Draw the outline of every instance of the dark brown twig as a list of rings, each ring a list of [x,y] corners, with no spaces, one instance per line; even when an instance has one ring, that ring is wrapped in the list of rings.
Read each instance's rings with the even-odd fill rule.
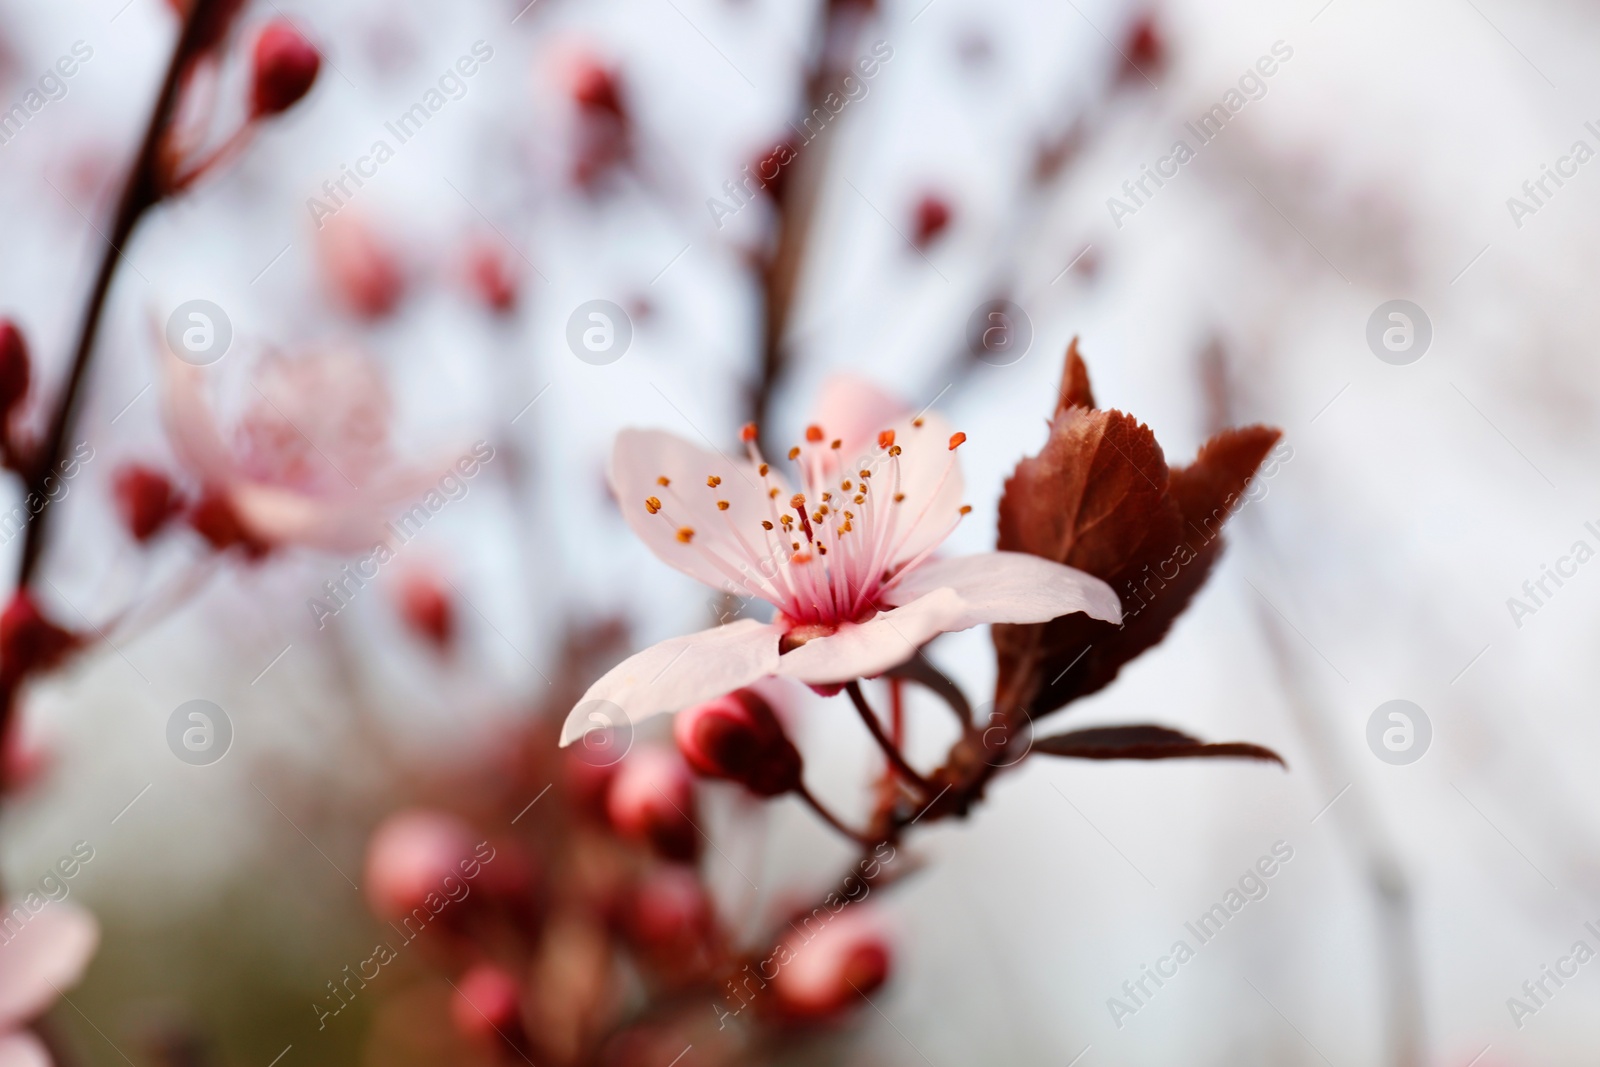
[[[164,197],[160,167],[162,140],[176,106],[184,72],[208,36],[212,11],[220,0],[194,0],[182,28],[138,152],[125,186],[85,308],[68,376],[28,477],[28,491],[44,495],[44,480],[65,455],[67,437],[75,422],[81,405],[83,384],[91,361],[109,292],[123,257],[123,249],[146,212]],[[17,588],[26,588],[37,569],[53,510],[45,507],[28,527],[18,569]]]
[[[933,791],[930,782],[917,772],[885,733],[877,715],[866,701],[857,681],[851,681],[845,686],[845,690],[869,731],[891,765],[906,781],[914,785],[926,795]]]
[[[853,830],[845,824],[814,795],[802,782],[795,790],[796,796],[834,830],[859,845],[869,848],[876,843],[866,834]]]
[[[176,106],[186,70],[199,51],[215,40],[219,12],[231,0],[193,0],[179,35],[138,152],[131,169],[85,307],[69,372],[41,443],[26,468],[27,494],[46,497],[46,480],[65,457],[68,438],[81,408],[83,389],[107,300],[127,243],[145,213],[163,198],[161,167],[163,138]],[[27,527],[16,579],[18,593],[27,590],[37,571],[55,508],[43,507]],[[13,675],[0,693],[0,746],[9,742],[18,690],[26,672]],[[0,792],[4,787],[4,771],[0,768]]]

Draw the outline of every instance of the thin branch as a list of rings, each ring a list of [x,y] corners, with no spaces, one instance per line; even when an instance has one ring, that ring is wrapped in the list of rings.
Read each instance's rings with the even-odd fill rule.
[[[220,0],[194,0],[176,43],[139,150],[132,167],[86,303],[68,375],[40,446],[28,467],[26,493],[45,497],[47,479],[65,456],[81,405],[84,385],[109,294],[125,247],[143,215],[164,196],[159,174],[162,140],[176,105],[185,70],[215,27],[212,16]],[[34,578],[57,506],[42,509],[27,528],[18,567],[16,589],[24,591]],[[9,737],[20,679],[0,693],[0,745]],[[5,784],[0,770],[0,791]]]
[[[210,13],[219,0],[194,0],[177,42],[116,213],[84,311],[68,376],[28,480],[28,491],[44,495],[46,477],[65,455],[68,435],[75,424],[82,399],[82,389],[95,346],[107,299],[126,245],[144,214],[164,197],[159,170],[162,139],[175,109],[185,70],[206,34]],[[18,572],[17,587],[24,588],[35,573],[55,508],[42,509],[27,529]]]
[[[964,728],[972,724],[972,709],[969,700],[959,686],[935,667],[923,654],[919,654],[888,673],[893,678],[914,682],[924,687],[944,701]]]
[[[844,688],[860,716],[892,767],[907,781],[914,785],[925,794],[933,792],[931,783],[914,769],[906,760],[904,756],[885,733],[878,717],[865,700],[857,681],[851,681]]]
[[[876,842],[867,835],[851,829],[826,807],[803,782],[796,787],[795,794],[832,828],[855,843],[870,849]]]

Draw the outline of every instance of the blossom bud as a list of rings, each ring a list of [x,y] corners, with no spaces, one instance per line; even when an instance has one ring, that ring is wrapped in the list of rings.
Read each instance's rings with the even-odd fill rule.
[[[125,525],[135,539],[141,542],[147,541],[166,524],[168,520],[182,508],[182,502],[169,478],[159,470],[136,463],[125,465],[118,470],[113,479],[113,492],[117,507]]]
[[[678,749],[693,769],[704,776],[734,781],[760,796],[777,796],[794,790],[799,785],[802,762],[799,752],[788,739],[768,703],[753,690],[743,689],[677,714],[673,725]]]
[[[451,1019],[459,1033],[473,1039],[484,1040],[520,1030],[519,987],[514,977],[501,966],[480,962],[459,979],[450,1007]]]
[[[299,101],[311,88],[318,74],[321,60],[317,51],[285,18],[269,23],[257,37],[253,51],[251,114],[253,118],[282,113]]]
[[[945,231],[951,221],[952,209],[946,200],[934,194],[923,195],[917,204],[914,213],[913,242],[918,249],[925,249]]]
[[[749,169],[749,173],[756,179],[757,187],[766,192],[775,200],[782,200],[786,180],[789,172],[788,166],[795,158],[796,152],[789,142],[780,142],[768,151],[754,160]]]
[[[593,57],[585,55],[576,58],[572,65],[570,87],[573,100],[583,108],[606,112],[620,119],[625,119],[625,112],[618,83],[614,73]]]
[[[693,819],[696,809],[692,777],[688,768],[677,753],[665,748],[640,748],[624,759],[610,785],[607,796],[607,815],[614,829],[623,836],[646,842],[665,858],[686,862],[694,860],[699,854],[700,838]]]
[[[25,397],[30,387],[31,367],[27,344],[20,330],[10,319],[0,319],[0,421],[7,419]]]
[[[453,815],[424,808],[393,814],[380,825],[368,843],[364,881],[369,904],[379,918],[392,921],[410,914],[415,908],[425,907],[429,896],[446,897],[446,878],[459,881],[474,861],[473,830],[467,823]]]
[[[1121,51],[1126,58],[1119,75],[1122,81],[1147,81],[1151,75],[1159,74],[1165,65],[1167,54],[1166,43],[1153,15],[1146,13],[1137,17],[1129,28]]]
[[[189,513],[189,524],[217,551],[223,551],[238,545],[251,557],[259,558],[270,551],[271,546],[257,537],[246,525],[225,493],[213,490],[204,493],[194,504]]]
[[[506,314],[515,309],[518,295],[518,280],[506,256],[494,244],[484,241],[475,244],[468,252],[466,266],[466,279],[473,293],[491,310],[500,314]]]
[[[636,890],[628,914],[628,929],[637,943],[663,957],[684,958],[694,953],[710,932],[713,920],[712,904],[707,892],[694,872],[683,867],[663,865],[652,871]]]
[[[822,918],[804,917],[784,941],[789,957],[772,982],[772,990],[779,1013],[796,1022],[826,1022],[834,1019],[881,987],[889,977],[892,959],[888,938],[875,918],[854,905],[848,911],[833,915],[824,910]]]
[[[48,669],[55,665],[81,642],[76,635],[57,626],[43,616],[30,594],[20,590],[0,615],[0,678],[7,684],[14,684],[31,673]]]
[[[414,570],[403,577],[399,595],[401,616],[410,628],[444,652],[450,647],[455,633],[455,613],[454,606],[440,579],[429,573]]]
[[[368,224],[346,214],[330,220],[320,232],[319,257],[322,270],[334,293],[347,308],[363,318],[376,319],[389,315],[398,305],[405,290],[405,279],[397,256]]]

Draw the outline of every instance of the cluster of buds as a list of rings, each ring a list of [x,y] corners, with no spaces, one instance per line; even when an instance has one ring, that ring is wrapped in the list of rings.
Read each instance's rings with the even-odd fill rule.
[[[370,838],[362,887],[381,931],[428,929],[412,950],[450,979],[438,990],[461,1057],[503,1064],[666,1064],[690,1042],[705,1063],[766,1062],[759,1048],[829,1030],[861,1011],[889,978],[893,955],[883,922],[857,891],[800,914],[787,902],[764,916],[773,929],[752,940],[748,916],[729,915],[699,864],[708,840],[703,834],[701,780],[727,781],[760,798],[801,792],[801,758],[772,705],[756,692],[742,689],[682,715],[674,741],[550,752],[547,735],[530,734],[527,750],[491,777],[498,784],[511,779],[504,811],[481,825],[509,827],[489,844],[471,819],[429,808],[398,812],[382,822]],[[517,745],[495,745],[499,753],[522,751]]]
[[[310,92],[321,69],[320,53],[286,17],[273,20],[259,30],[249,50],[248,94],[242,121],[233,134],[208,150],[200,149],[210,127],[208,93],[191,90],[199,75],[219,64],[239,3],[229,0],[209,5],[195,17],[205,20],[194,31],[198,38],[190,65],[185,69],[183,83],[185,103],[192,99],[203,101],[201,113],[188,115],[185,123],[168,129],[161,151],[161,188],[164,193],[180,192],[237,155],[254,136],[261,122],[289,111]]]
[[[566,65],[566,86],[576,112],[576,142],[573,169],[574,181],[583,189],[593,189],[613,170],[628,163],[632,156],[632,121],[620,80],[615,70],[593,54],[580,53],[568,58]]]

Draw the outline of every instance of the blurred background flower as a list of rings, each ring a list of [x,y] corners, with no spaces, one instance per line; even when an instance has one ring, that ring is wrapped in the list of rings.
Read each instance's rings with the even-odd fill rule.
[[[764,805],[675,764],[669,723],[646,724],[621,765],[556,754],[557,723],[590,683],[629,652],[748,610],[659,565],[623,522],[603,475],[618,430],[651,426],[727,450],[747,420],[786,444],[828,375],[848,369],[961,425],[970,515],[949,539],[952,554],[991,551],[1002,480],[1043,443],[1068,339],[1081,336],[1100,404],[1136,413],[1180,464],[1222,425],[1275,423],[1289,446],[1261,470],[1211,582],[1162,645],[1072,712],[1075,727],[1144,720],[1271,745],[1291,766],[1027,761],[965,822],[936,825],[901,851],[917,875],[881,892],[778,990],[791,1017],[834,1009],[850,984],[872,999],[772,1052],[806,1062],[1574,1064],[1593,1057],[1594,981],[1543,977],[1600,925],[1593,647],[1597,599],[1574,543],[1600,548],[1590,287],[1599,219],[1586,100],[1600,26],[1587,8],[1542,4],[1221,3],[675,0],[220,4],[205,10],[164,175],[187,188],[123,241],[111,227],[188,4],[119,0],[43,5],[0,1],[0,315],[20,324],[32,373],[0,339],[8,465],[25,466],[62,389],[97,262],[116,269],[75,429],[78,467],[58,481],[32,602],[12,603],[10,638],[82,638],[80,655],[24,690],[0,835],[8,895],[25,894],[81,840],[95,849],[61,903],[98,916],[100,949],[41,1029],[60,1063],[274,1064],[562,1061],[636,991],[617,978],[619,945],[669,985],[697,967],[713,922],[805,910],[851,863],[852,847],[791,795]],[[346,493],[332,467],[386,423],[395,455],[421,463],[487,440],[494,456],[447,494],[434,474],[379,520],[421,505],[429,518],[374,575],[324,543],[219,560],[203,523],[169,521],[206,498],[192,466],[239,460],[170,436],[161,412],[168,317],[194,299],[221,310],[233,341],[203,375],[272,434],[245,439]],[[878,758],[845,702],[796,691],[779,714],[806,761],[806,784],[845,819],[871,809]],[[1295,857],[1175,978],[1137,983],[1280,840]],[[711,1063],[719,1006],[704,1002],[696,1034],[643,1021],[604,1053],[615,1063]],[[413,945],[387,923],[423,878],[475,859],[481,869]],[[958,736],[947,710],[909,686],[903,708],[909,758],[931,767]],[[283,395],[270,352],[366,352],[374,377],[330,375]],[[974,695],[993,689],[988,634],[945,636],[927,656]],[[0,512],[0,540],[18,564],[37,519],[15,487]],[[1411,748],[1385,747],[1380,705],[1407,699]],[[694,795],[693,836],[657,799]],[[620,845],[608,817],[673,858]],[[527,948],[511,961],[473,955],[482,943]]]

